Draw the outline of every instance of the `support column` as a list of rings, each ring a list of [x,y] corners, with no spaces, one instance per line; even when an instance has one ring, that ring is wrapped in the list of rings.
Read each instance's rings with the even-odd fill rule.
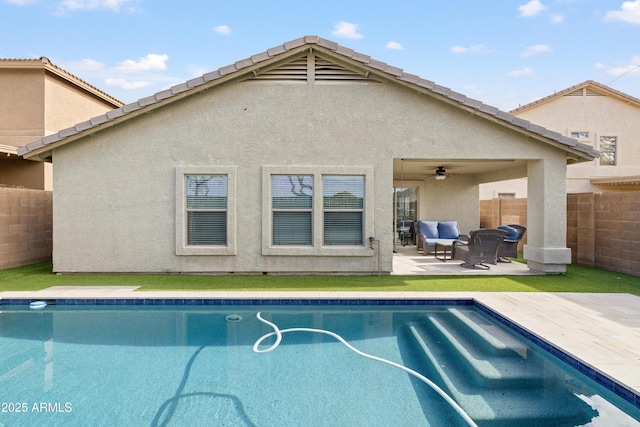
[[[549,157],[544,160],[530,161],[528,165],[527,243],[524,247],[524,257],[528,262],[528,266],[530,270],[543,273],[566,273],[566,265],[571,263],[571,250],[566,247],[566,165],[564,156],[558,156],[554,158]]]

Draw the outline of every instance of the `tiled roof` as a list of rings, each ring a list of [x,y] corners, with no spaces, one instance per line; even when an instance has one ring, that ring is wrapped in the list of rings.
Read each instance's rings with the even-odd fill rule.
[[[46,57],[44,56],[37,59],[14,59],[0,58],[0,69],[5,68],[9,68],[13,69],[20,68],[38,68],[47,70],[61,77],[74,85],[79,87],[108,102],[115,108],[123,105],[122,102],[69,72],[54,64]]]
[[[634,97],[630,95],[612,88],[608,86],[592,80],[588,80],[581,83],[532,102],[519,107],[509,112],[516,115],[521,112],[533,108],[550,101],[585,88],[590,88],[600,93],[609,94],[628,102],[635,104],[640,108],[640,99]]]
[[[351,62],[379,77],[405,85],[459,107],[472,111],[478,115],[539,138],[558,146],[586,160],[590,160],[599,154],[592,147],[512,115],[439,85],[367,56],[328,40],[315,36],[305,36],[211,72],[112,111],[46,137],[20,148],[18,154],[36,159],[41,158],[42,151],[46,153],[55,145],[59,145],[82,136],[87,133],[100,129],[102,124],[124,120],[130,115],[157,107],[190,94],[255,70],[266,61],[275,61],[300,52],[306,49],[313,49],[330,56]]]

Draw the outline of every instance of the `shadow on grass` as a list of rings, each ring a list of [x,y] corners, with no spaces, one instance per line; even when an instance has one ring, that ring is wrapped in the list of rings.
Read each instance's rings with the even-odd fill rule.
[[[402,276],[388,275],[382,276],[370,275],[366,276],[310,275],[299,276],[285,275],[183,275],[157,274],[99,274],[59,275],[52,273],[52,262],[44,262],[0,271],[0,291],[27,291],[43,289],[54,286],[139,286],[139,291],[178,291],[182,290],[221,291],[319,291],[362,292],[366,291],[447,292],[577,292],[600,293],[628,293],[640,296],[639,277],[595,268],[573,265],[569,265],[565,274],[558,275],[506,276]]]

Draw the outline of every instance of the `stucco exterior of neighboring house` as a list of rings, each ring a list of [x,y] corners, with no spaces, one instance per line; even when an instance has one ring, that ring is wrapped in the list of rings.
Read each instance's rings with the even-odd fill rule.
[[[612,191],[640,191],[640,100],[631,96],[594,81],[586,81],[511,111],[513,115],[556,131],[566,136],[571,137],[600,151],[600,155],[591,161],[572,165],[567,169],[567,193],[600,193]],[[488,199],[502,197],[509,195],[519,198],[527,197],[527,181],[521,179],[483,185],[481,189],[481,199]]]
[[[528,244],[524,250],[531,269],[544,272],[562,272],[570,261],[570,251],[566,246],[565,186],[566,162],[590,161],[597,152],[590,147],[317,36],[307,35],[26,145],[18,152],[29,160],[54,161],[54,271],[59,272],[303,273],[390,273],[395,237],[393,187],[414,185],[419,191],[418,216],[422,219],[457,220],[463,234],[479,226],[479,183],[510,177],[528,176],[531,190]],[[446,180],[434,180],[435,164],[447,167]]]
[[[17,149],[36,139],[49,135],[82,121],[122,106],[121,102],[85,82],[52,63],[45,56],[38,59],[0,59],[0,185],[52,190],[51,164],[30,162],[17,155]]]

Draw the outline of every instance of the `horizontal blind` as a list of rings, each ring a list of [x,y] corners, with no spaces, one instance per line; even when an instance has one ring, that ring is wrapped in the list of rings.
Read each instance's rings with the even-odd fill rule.
[[[227,214],[228,180],[226,175],[186,175],[186,184],[187,232],[187,245],[227,245]]]
[[[364,188],[364,176],[324,175],[323,180],[323,207],[324,245],[363,245]]]
[[[272,233],[273,245],[312,245],[312,228],[313,190],[313,177],[309,175],[272,175],[271,180],[271,188],[272,224],[273,228]]]

